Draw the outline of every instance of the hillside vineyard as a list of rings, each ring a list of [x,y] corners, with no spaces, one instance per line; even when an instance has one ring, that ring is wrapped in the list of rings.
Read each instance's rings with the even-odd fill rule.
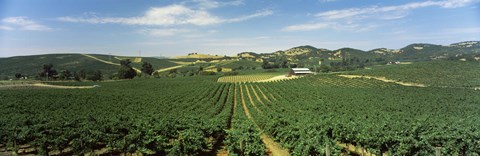
[[[166,79],[154,79],[112,82],[103,82],[100,88],[88,89],[60,89],[0,90],[0,148],[9,150],[32,151],[39,154],[93,154],[138,153],[162,155],[214,155],[223,145],[231,153],[250,155],[263,155],[272,152],[263,142],[268,136],[292,155],[301,155],[322,154],[327,151],[334,155],[349,152],[339,147],[343,144],[354,145],[374,154],[388,153],[390,155],[433,155],[437,150],[445,155],[478,155],[480,151],[479,141],[480,131],[480,111],[478,91],[461,88],[429,88],[407,87],[370,79],[350,79],[332,75],[318,75],[293,80],[268,83],[217,83],[215,76],[205,77]],[[68,82],[60,82],[56,84],[68,85]]]

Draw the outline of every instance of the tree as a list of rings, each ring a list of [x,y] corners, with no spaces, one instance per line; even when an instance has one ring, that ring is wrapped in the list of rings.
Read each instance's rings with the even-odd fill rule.
[[[22,74],[18,73],[15,74],[16,79],[20,79],[22,76]]]
[[[61,72],[60,75],[60,79],[65,80],[69,80],[72,75],[72,74],[69,70],[65,70]]]
[[[264,60],[262,64],[262,68],[265,69],[270,69],[271,68],[268,61],[266,60]]]
[[[96,81],[101,81],[102,79],[102,75],[101,71],[97,70],[98,71],[93,71],[93,72],[91,71],[87,73],[87,80]]]
[[[51,64],[44,64],[43,67],[43,71],[40,73],[39,74],[40,77],[46,77],[47,81],[50,78],[52,78],[57,75],[57,72],[54,68],[53,70],[53,65]]]
[[[331,71],[331,70],[330,66],[325,65],[321,65],[319,70],[322,72],[327,73]]]
[[[81,71],[80,69],[79,75],[78,73],[79,78],[84,79],[86,79],[86,75],[87,75],[86,71],[82,69]]]
[[[217,67],[217,72],[221,72],[222,71],[222,67]]]
[[[120,66],[121,64],[119,71],[118,70],[118,75],[120,79],[130,79],[134,78],[137,74],[135,70],[132,68],[130,64],[132,62],[128,59],[124,60],[121,60],[120,62]]]
[[[77,72],[73,72],[73,77],[75,81],[81,81],[80,73],[79,75]]]
[[[150,63],[146,62],[143,62],[141,71],[144,73],[148,74],[150,76],[152,75],[154,71],[153,67]]]

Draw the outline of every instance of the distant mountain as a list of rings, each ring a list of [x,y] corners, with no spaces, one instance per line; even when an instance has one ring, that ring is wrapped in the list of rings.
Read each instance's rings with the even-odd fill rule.
[[[256,56],[253,58],[266,58],[283,57],[289,60],[298,61],[305,59],[320,58],[326,60],[339,60],[353,58],[353,57],[361,59],[375,59],[398,60],[426,60],[438,58],[446,58],[451,56],[455,56],[469,54],[480,54],[480,41],[468,41],[451,44],[447,46],[422,43],[414,43],[400,49],[396,49],[378,48],[367,51],[351,48],[343,48],[335,50],[322,49],[307,45],[304,46],[294,47],[284,51],[278,51],[270,53],[264,53],[258,54],[251,52],[248,53],[249,56]]]

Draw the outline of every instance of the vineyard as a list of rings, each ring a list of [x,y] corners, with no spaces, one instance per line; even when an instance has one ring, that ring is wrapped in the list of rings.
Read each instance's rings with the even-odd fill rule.
[[[289,80],[299,78],[295,76],[290,77],[286,77],[284,74],[280,73],[263,73],[261,74],[255,74],[243,75],[225,76],[218,78],[217,82],[235,83],[248,82],[275,82],[283,80]]]
[[[405,82],[409,82],[423,84],[434,87],[440,87],[469,88],[480,87],[480,65],[478,62],[471,62],[449,61],[429,61],[425,62],[417,62],[412,64],[383,66],[375,66],[368,70],[362,70],[350,72],[350,74],[358,74],[362,75],[386,77],[386,78]]]
[[[305,78],[267,83],[216,83],[218,77],[188,77],[171,79],[167,78],[109,82],[101,82],[99,88],[83,89],[0,90],[0,155],[16,152],[20,154],[59,155],[86,154],[108,154],[183,155],[214,155],[218,153],[245,155],[321,155],[328,153],[335,155],[355,153],[361,155],[358,151],[365,153],[396,155],[434,155],[437,151],[444,155],[480,155],[480,149],[480,98],[478,91],[463,88],[415,87],[408,87],[372,79],[350,79],[331,74],[303,77]],[[347,145],[366,150],[348,150]],[[53,83],[69,86],[69,82]],[[70,85],[79,86],[83,82],[77,82]]]

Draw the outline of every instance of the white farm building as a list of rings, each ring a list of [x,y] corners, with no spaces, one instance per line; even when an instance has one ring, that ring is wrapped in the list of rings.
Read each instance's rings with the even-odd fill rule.
[[[292,68],[288,74],[288,76],[292,76],[293,75],[298,76],[312,74],[313,72],[309,70],[311,69],[305,68]]]

